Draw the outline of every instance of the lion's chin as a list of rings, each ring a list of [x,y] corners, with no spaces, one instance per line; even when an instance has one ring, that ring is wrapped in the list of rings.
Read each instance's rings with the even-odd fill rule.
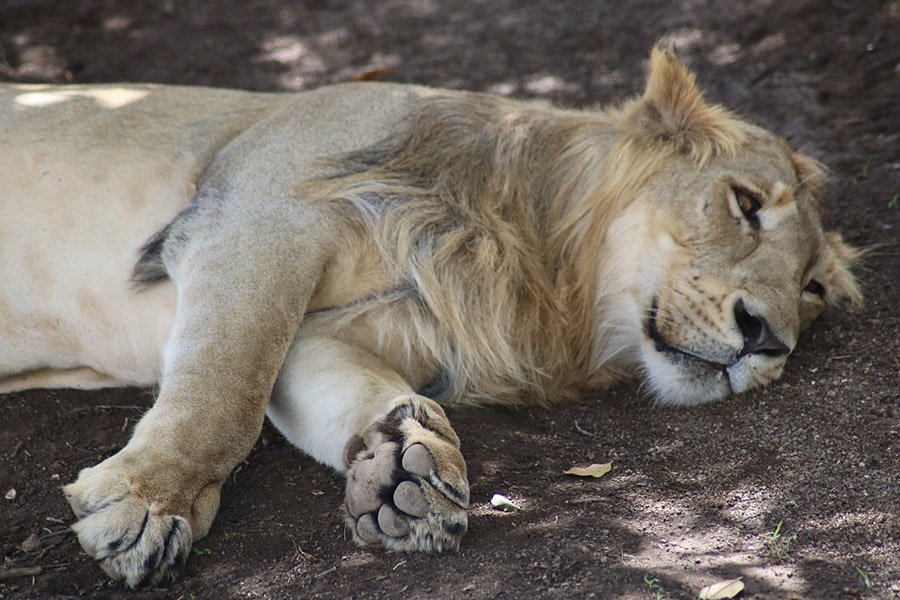
[[[734,392],[744,391],[735,389],[731,379],[731,370],[685,355],[657,351],[652,344],[644,344],[641,353],[641,358],[644,368],[646,381],[658,404],[665,405],[692,406],[724,399]]]
[[[682,353],[661,351],[656,348],[654,341],[642,345],[641,355],[646,381],[657,403],[663,405],[691,406],[724,399],[729,396],[767,385],[781,376],[787,357],[774,358],[760,355],[748,355],[728,366],[720,365]]]
[[[727,369],[728,375],[733,393],[742,393],[752,389],[766,385],[780,377],[786,363],[786,357],[779,357],[775,358],[762,355],[747,355]]]

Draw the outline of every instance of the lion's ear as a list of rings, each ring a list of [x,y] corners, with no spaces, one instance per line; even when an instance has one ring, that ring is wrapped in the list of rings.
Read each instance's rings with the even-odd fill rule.
[[[700,160],[707,160],[711,154],[724,150],[732,152],[743,137],[733,118],[720,106],[707,104],[696,83],[696,78],[672,51],[657,45],[652,51],[650,59],[650,70],[644,94],[632,106],[627,120],[642,133],[676,144],[680,150],[688,152]]]
[[[829,267],[832,290],[829,294],[829,303],[834,304],[847,300],[854,309],[863,306],[863,295],[859,285],[851,270],[853,266],[867,251],[854,248],[847,244],[839,233],[833,232],[827,232],[825,236],[832,255],[833,263]]]
[[[818,197],[819,193],[827,178],[826,174],[827,170],[823,164],[812,158],[803,154],[791,151],[786,142],[782,141],[782,145],[787,149],[787,153],[790,158],[798,180],[801,185],[808,190],[813,197]]]

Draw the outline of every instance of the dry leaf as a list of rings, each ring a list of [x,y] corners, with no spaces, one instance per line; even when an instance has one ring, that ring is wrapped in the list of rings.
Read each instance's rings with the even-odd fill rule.
[[[490,502],[495,509],[507,512],[515,512],[521,510],[521,507],[516,504],[506,497],[500,494],[494,494]]]
[[[582,477],[592,477],[597,478],[601,477],[610,471],[612,467],[611,463],[605,463],[603,464],[593,464],[587,467],[573,467],[563,472],[564,474]]]
[[[354,81],[371,81],[386,78],[390,73],[390,68],[383,67],[381,68],[373,68],[357,74],[351,79]]]
[[[740,578],[737,579],[718,582],[703,588],[699,593],[698,600],[720,600],[733,598],[737,595],[744,589],[744,585]]]

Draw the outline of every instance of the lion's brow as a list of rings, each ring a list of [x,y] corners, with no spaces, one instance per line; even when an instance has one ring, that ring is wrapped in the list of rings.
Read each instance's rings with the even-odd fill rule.
[[[772,190],[771,194],[774,199],[773,206],[786,206],[795,198],[798,190],[793,184],[786,184],[781,181],[776,181],[772,186]]]

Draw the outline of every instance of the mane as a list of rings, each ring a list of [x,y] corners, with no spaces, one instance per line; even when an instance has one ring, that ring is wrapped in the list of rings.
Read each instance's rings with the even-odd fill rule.
[[[399,288],[330,312],[327,318],[348,322],[377,314],[381,339],[401,336],[408,355],[426,355],[442,372],[441,398],[460,402],[513,403],[524,394],[540,404],[573,394],[583,388],[598,365],[592,364],[594,293],[605,232],[661,158],[616,131],[617,113],[554,111],[473,93],[425,97],[399,130],[373,146],[331,160],[332,175],[307,185],[303,193],[319,201],[347,203],[372,235]]]

